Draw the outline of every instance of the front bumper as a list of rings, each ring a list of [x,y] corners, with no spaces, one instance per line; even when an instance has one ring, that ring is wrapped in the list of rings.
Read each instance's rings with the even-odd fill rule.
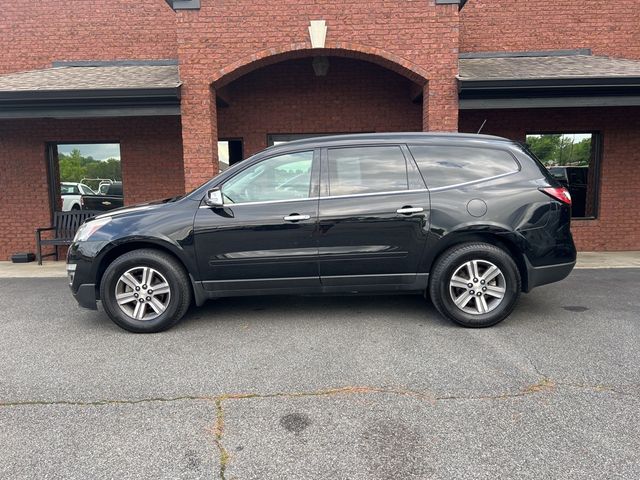
[[[81,284],[75,292],[72,289],[72,294],[78,303],[81,307],[93,310],[97,310],[96,291],[95,284]]]
[[[534,288],[540,286],[560,281],[567,277],[575,267],[576,261],[566,263],[544,266],[535,267],[529,263],[529,261],[525,259],[527,264],[528,280],[528,285],[527,292]]]
[[[78,244],[74,244],[68,249],[67,260],[67,272],[70,290],[78,303],[81,307],[96,310],[97,308],[97,297],[95,280],[95,276],[92,270],[93,263],[90,258],[78,254],[77,250]]]

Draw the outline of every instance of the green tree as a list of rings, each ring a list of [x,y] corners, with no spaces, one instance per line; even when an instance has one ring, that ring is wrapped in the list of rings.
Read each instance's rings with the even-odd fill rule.
[[[73,149],[70,155],[58,154],[60,180],[70,182],[79,182],[86,174],[86,168],[83,164],[85,159],[82,157],[81,152],[77,149]]]
[[[67,155],[60,153],[58,155],[60,182],[79,182],[84,178],[89,178],[110,179],[116,181],[122,181],[121,161],[117,159],[111,158],[103,161],[97,160],[90,156],[84,157],[78,149],[74,149]],[[89,185],[96,187],[98,185]]]
[[[586,138],[575,144],[573,146],[572,164],[580,166],[589,166],[592,154],[592,143],[591,138]]]
[[[122,181],[121,164],[120,160],[111,158],[104,161],[95,161],[91,163],[88,163],[86,167],[87,177],[93,178],[110,179],[116,181]]]
[[[541,135],[532,135],[527,138],[527,142],[530,148],[543,163],[546,166],[589,165],[591,154],[591,138],[589,137],[576,142],[573,135],[553,134],[545,134]]]
[[[561,139],[562,135],[558,134],[544,134],[546,135],[530,136],[527,138],[527,142],[530,148],[541,161],[547,166],[555,164],[560,150]]]

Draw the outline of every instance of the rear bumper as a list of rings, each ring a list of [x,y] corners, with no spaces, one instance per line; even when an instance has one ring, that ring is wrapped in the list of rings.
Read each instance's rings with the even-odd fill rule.
[[[527,264],[528,280],[527,286],[528,284],[527,292],[534,288],[540,286],[560,281],[567,277],[571,272],[575,266],[576,262],[574,261],[566,263],[545,266],[533,267],[526,258],[525,260]]]
[[[73,296],[81,307],[93,310],[97,310],[96,291],[95,284],[80,284],[76,292],[72,292]]]

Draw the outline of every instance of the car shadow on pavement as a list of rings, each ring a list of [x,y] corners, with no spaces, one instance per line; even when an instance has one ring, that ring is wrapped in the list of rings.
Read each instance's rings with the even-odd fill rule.
[[[252,324],[257,322],[276,325],[304,319],[330,324],[347,320],[373,324],[382,320],[400,325],[414,325],[453,329],[463,328],[444,318],[439,314],[428,298],[418,294],[380,294],[374,295],[299,296],[261,296],[227,297],[208,301],[201,307],[192,306],[179,324],[171,329],[198,329],[215,325]],[[578,314],[587,311],[591,308],[578,298],[571,300],[569,308],[567,302],[548,300],[557,293],[550,287],[542,287],[528,294],[522,294],[513,312],[506,320],[490,328],[508,328],[513,325],[523,327],[530,324],[538,323],[556,315]],[[91,329],[97,328],[101,329],[111,326],[118,329],[109,319],[103,309],[99,307],[97,312],[84,311]]]
[[[300,319],[330,322],[342,321],[346,319],[367,322],[384,318],[386,322],[394,322],[400,324],[435,324],[441,327],[456,327],[440,316],[429,300],[420,295],[341,295],[339,296],[262,296],[230,297],[207,301],[202,307],[192,307],[182,320],[181,325],[190,327],[210,322],[267,322],[278,323],[294,321]]]

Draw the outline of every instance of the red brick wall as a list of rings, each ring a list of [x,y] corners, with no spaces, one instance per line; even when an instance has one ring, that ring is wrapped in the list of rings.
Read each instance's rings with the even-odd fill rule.
[[[40,0],[2,1],[0,8],[0,73],[50,67],[52,61],[70,60],[164,59],[177,57],[175,25],[175,14],[164,0],[80,0],[62,1]]]
[[[553,1],[545,0],[470,0],[461,12],[460,52],[492,51],[515,51],[592,48],[594,54],[628,58],[640,58],[640,19],[638,9],[640,5],[637,0],[557,0]]]
[[[456,83],[459,21],[457,5],[435,5],[435,0],[416,1],[360,0],[295,0],[284,2],[280,0],[239,0],[231,1],[203,0],[201,11],[182,11],[177,13],[177,37],[183,87],[182,98],[183,128],[187,188],[194,186],[207,178],[217,170],[215,139],[217,128],[209,85],[234,70],[270,55],[285,54],[278,59],[287,59],[285,52],[310,49],[308,29],[310,20],[326,19],[328,29],[326,46],[332,51],[322,53],[352,52],[355,56],[368,55],[373,60],[399,65],[430,80],[424,118],[424,127],[433,130],[455,130],[457,126],[457,87]],[[308,56],[319,53],[306,50]]]
[[[184,176],[181,159],[180,120],[176,117],[142,117],[121,119],[61,120],[20,120],[0,121],[0,203],[1,207],[0,224],[0,259],[5,260],[13,253],[20,251],[35,251],[34,228],[50,225],[50,216],[45,149],[45,142],[74,142],[91,141],[120,142],[125,203],[129,204],[184,193]]]
[[[218,133],[221,138],[232,138],[243,137],[245,157],[267,147],[267,134],[372,132],[385,131],[422,131],[422,104],[412,103],[410,95],[412,82],[397,74],[372,63],[330,56],[330,67],[326,77],[318,77],[314,75],[311,58],[278,63],[247,74],[220,91],[220,95],[231,105],[227,108],[218,108]]]
[[[597,220],[573,220],[572,227],[578,250],[640,250],[640,217],[637,212],[637,204],[640,196],[640,107],[600,109],[570,109],[462,111],[460,117],[460,132],[476,132],[483,121],[488,119],[482,133],[495,134],[523,142],[527,133],[554,132],[570,130],[574,132],[600,131],[603,139],[603,155],[601,164],[599,214]]]

